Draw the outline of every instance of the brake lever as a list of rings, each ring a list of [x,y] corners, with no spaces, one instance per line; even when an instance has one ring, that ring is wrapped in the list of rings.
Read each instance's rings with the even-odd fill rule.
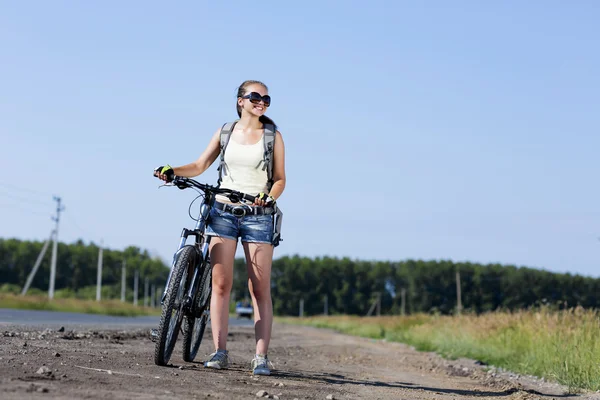
[[[177,184],[170,182],[164,184],[159,186],[159,190],[162,187],[176,187],[182,190],[191,187],[191,185],[185,183],[181,183]]]

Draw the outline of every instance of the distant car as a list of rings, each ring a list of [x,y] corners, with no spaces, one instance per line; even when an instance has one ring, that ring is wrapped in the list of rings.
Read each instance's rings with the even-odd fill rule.
[[[252,319],[253,311],[252,305],[248,302],[237,302],[236,305],[235,311],[238,318],[246,317],[250,319],[251,317]]]

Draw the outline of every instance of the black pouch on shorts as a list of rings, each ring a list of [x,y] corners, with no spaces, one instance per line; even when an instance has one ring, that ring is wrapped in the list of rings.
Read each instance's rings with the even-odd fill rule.
[[[278,246],[280,241],[282,241],[281,236],[281,227],[283,214],[280,208],[276,206],[276,211],[272,214],[273,218],[273,235],[272,244],[276,247]]]

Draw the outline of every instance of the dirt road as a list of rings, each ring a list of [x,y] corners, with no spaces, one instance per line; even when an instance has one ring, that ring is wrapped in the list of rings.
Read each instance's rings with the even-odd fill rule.
[[[253,377],[249,370],[249,362],[253,354],[253,328],[233,327],[227,344],[235,364],[231,370],[217,371],[204,369],[201,363],[212,350],[209,329],[200,350],[198,363],[183,363],[179,342],[172,360],[173,367],[159,367],[153,364],[154,343],[150,341],[147,329],[80,331],[37,330],[33,327],[0,326],[0,399],[257,399],[261,391],[266,392],[265,398],[294,399],[505,399],[599,398],[595,394],[567,395],[560,386],[506,373],[493,373],[469,360],[446,361],[430,353],[417,352],[404,345],[358,338],[310,328],[275,324],[270,356],[275,366],[272,377]]]

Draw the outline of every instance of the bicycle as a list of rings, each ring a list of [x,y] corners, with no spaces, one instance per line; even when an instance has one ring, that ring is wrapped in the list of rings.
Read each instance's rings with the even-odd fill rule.
[[[224,195],[233,203],[241,203],[233,209],[235,216],[242,217],[251,207],[241,201],[253,203],[256,197],[238,191],[206,185],[189,178],[175,177],[169,186],[175,186],[180,189],[195,188],[205,198],[200,207],[200,213],[194,229],[183,228],[178,249],[174,255],[172,265],[161,301],[162,308],[159,326],[156,335],[156,340],[154,359],[156,365],[165,366],[170,359],[182,325],[183,341],[183,360],[191,363],[196,357],[207,324],[210,317],[210,302],[212,286],[211,282],[212,274],[209,253],[209,247],[211,236],[206,236],[205,231],[210,213],[216,199],[216,195]],[[194,245],[186,244],[188,236],[195,236]]]

